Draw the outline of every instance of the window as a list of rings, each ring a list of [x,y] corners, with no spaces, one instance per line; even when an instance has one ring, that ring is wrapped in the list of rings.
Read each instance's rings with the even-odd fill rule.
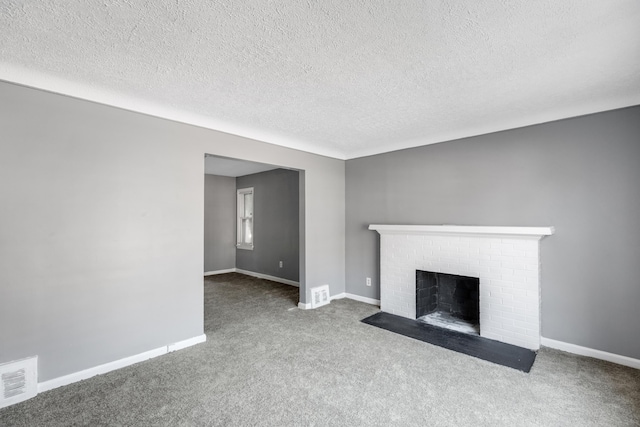
[[[243,249],[252,250],[254,246],[253,243],[253,205],[253,188],[237,189],[237,241],[236,248]]]

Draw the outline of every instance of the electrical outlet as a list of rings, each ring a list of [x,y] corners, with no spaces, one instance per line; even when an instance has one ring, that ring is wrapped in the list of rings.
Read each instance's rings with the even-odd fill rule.
[[[283,268],[283,261],[279,261],[279,268]]]
[[[370,286],[368,287],[372,286],[371,278],[369,277],[367,277],[366,280],[366,286]]]

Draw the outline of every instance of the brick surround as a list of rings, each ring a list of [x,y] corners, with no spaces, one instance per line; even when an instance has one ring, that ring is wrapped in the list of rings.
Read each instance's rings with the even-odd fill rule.
[[[484,337],[535,350],[540,347],[540,273],[539,240],[546,235],[554,234],[553,227],[493,227],[372,225],[368,227],[381,233],[380,258],[381,269],[380,290],[381,310],[387,312],[412,319],[416,318],[415,298],[416,270],[424,270],[480,278],[480,334]]]

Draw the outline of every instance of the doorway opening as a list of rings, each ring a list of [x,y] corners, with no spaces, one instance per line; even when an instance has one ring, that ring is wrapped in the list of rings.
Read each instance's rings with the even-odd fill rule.
[[[208,154],[204,155],[204,275],[210,275],[235,272],[299,287],[299,301],[303,301],[305,289],[304,276],[304,171],[280,166]]]

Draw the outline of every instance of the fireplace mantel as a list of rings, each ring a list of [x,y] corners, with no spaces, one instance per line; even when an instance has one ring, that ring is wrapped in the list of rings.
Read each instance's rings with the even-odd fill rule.
[[[470,226],[448,225],[398,225],[370,224],[368,230],[374,230],[381,234],[408,234],[427,235],[431,234],[436,235],[481,235],[487,237],[506,237],[535,238],[540,239],[546,236],[554,234],[554,227],[523,227],[501,226]]]

